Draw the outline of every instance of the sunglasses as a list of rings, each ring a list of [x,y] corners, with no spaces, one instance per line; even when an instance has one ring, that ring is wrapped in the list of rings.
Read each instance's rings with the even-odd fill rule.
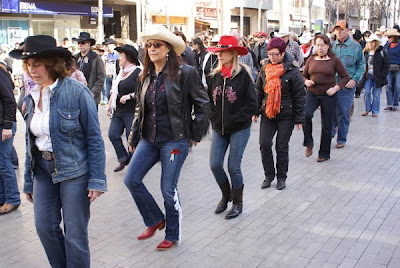
[[[148,42],[144,44],[146,45],[144,46],[148,49],[150,49],[153,45],[154,47],[155,48],[159,48],[165,45],[165,43],[157,42],[154,43]]]
[[[85,44],[87,42],[83,41],[79,41],[81,42],[78,42],[78,44]]]

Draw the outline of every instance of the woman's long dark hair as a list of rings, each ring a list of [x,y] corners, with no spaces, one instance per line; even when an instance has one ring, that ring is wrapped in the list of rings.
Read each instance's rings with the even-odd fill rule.
[[[315,36],[314,41],[315,43],[317,39],[319,39],[323,40],[324,43],[329,46],[329,48],[327,54],[330,58],[336,57],[335,53],[333,52],[330,40],[325,34],[319,34]],[[316,51],[315,54],[316,56]]]
[[[179,68],[182,63],[181,59],[178,56],[175,51],[172,45],[164,41],[169,49],[166,65],[168,72],[167,77],[169,80],[177,82],[179,77],[178,75],[179,71]],[[143,83],[146,77],[150,70],[154,70],[155,68],[154,64],[150,59],[147,48],[144,49],[143,66],[143,72],[141,73],[140,78],[141,83]]]
[[[191,41],[195,44],[197,44],[199,46],[200,52],[204,52],[206,49],[204,46],[203,42],[200,38],[196,38]]]

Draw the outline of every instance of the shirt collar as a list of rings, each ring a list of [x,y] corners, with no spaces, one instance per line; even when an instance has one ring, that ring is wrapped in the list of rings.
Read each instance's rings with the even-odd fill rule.
[[[35,101],[36,103],[39,100],[40,96],[40,92],[42,88],[43,87],[39,85],[35,85],[31,92],[32,97]],[[59,78],[51,85],[49,86],[45,89],[45,93],[48,89],[49,93],[53,94],[53,89],[57,86]]]

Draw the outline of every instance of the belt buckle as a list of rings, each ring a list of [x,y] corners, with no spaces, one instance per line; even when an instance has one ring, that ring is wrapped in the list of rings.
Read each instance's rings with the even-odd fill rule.
[[[46,151],[42,151],[41,154],[42,152],[42,156],[45,160],[49,161],[53,160],[53,156],[52,152]]]

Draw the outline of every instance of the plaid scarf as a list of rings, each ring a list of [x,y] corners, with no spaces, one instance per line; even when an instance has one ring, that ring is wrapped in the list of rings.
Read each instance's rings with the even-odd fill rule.
[[[280,78],[285,72],[284,68],[283,63],[279,64],[267,64],[265,68],[266,80],[266,84],[264,88],[265,92],[268,96],[265,108],[265,112],[267,117],[271,119],[275,117],[280,111],[281,101],[281,83]]]

